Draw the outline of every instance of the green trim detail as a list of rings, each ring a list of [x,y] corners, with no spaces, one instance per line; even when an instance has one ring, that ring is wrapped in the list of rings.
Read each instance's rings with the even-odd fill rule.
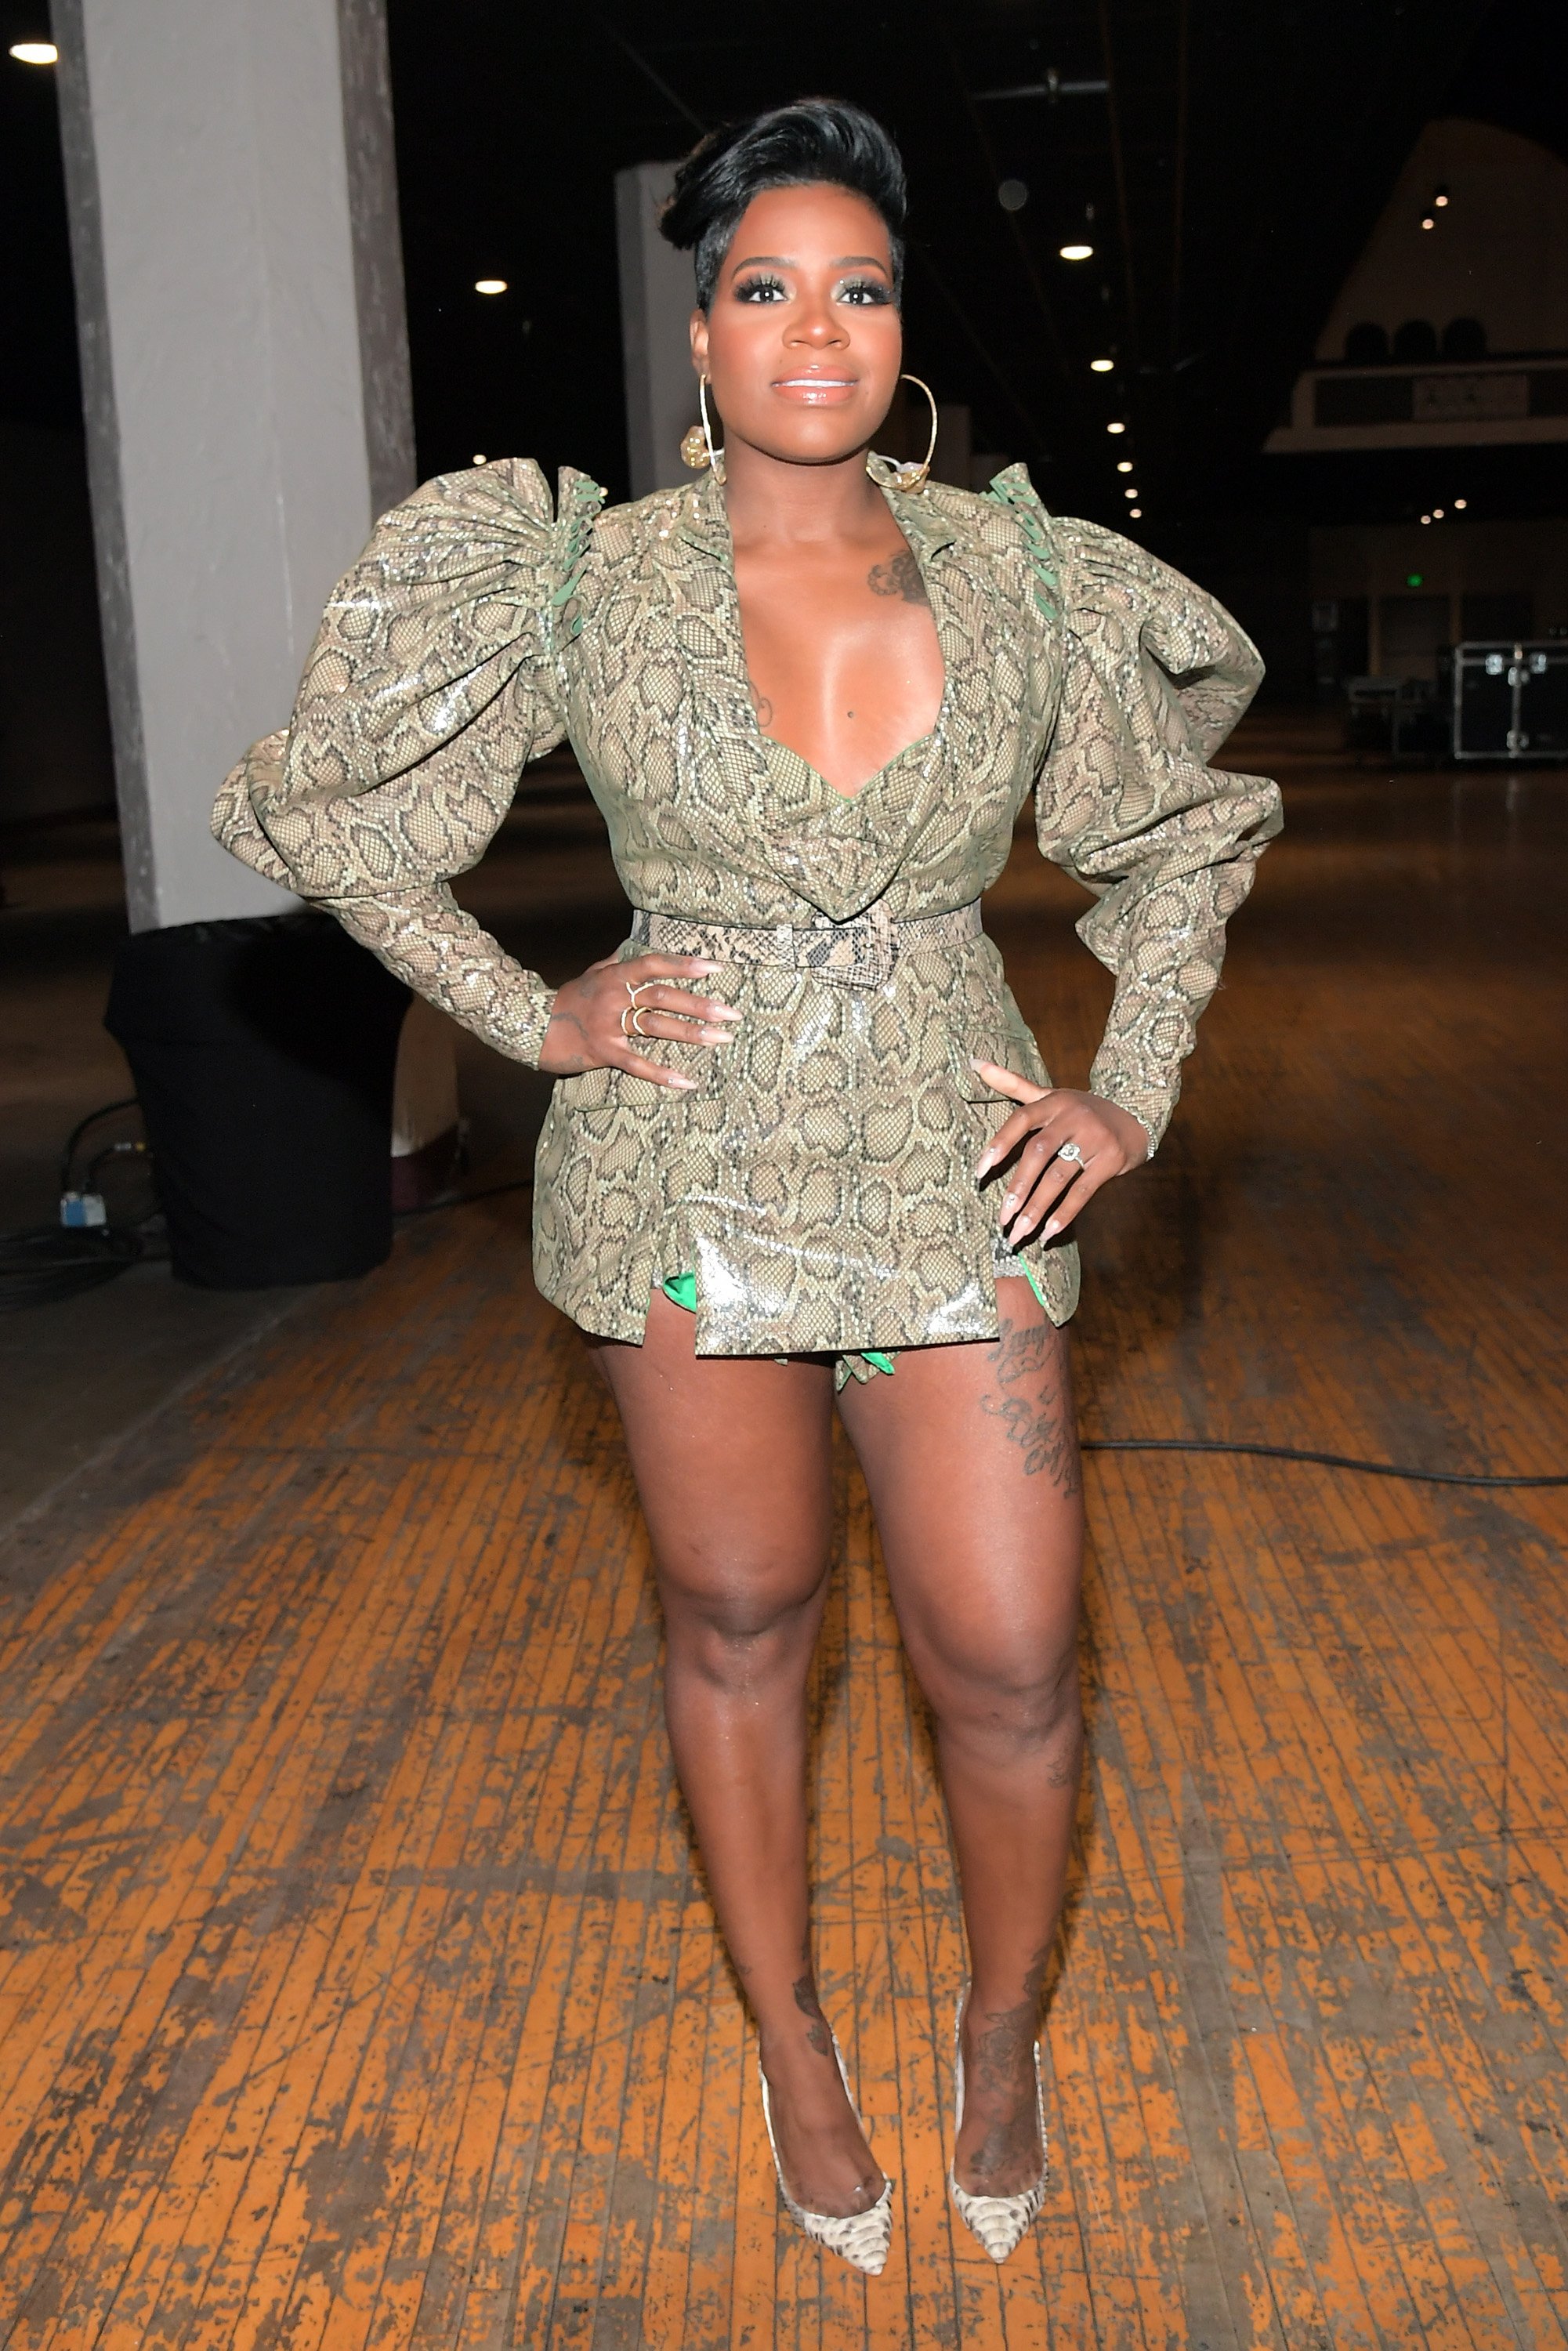
[[[698,1305],[695,1270],[680,1273],[659,1283],[663,1292],[674,1305],[695,1314]],[[893,1376],[896,1369],[896,1353],[861,1349],[859,1353],[862,1360],[879,1373]],[[1041,1307],[1049,1312],[1040,1283],[1027,1259],[1020,1259],[1019,1265]]]
[[[584,617],[576,599],[599,512],[607,496],[607,491],[586,476],[580,476],[568,486],[556,527],[564,576],[549,600],[551,608],[561,614],[568,638],[575,638],[580,632]]]
[[[1056,620],[1059,611],[1054,593],[1060,587],[1054,563],[1055,551],[1046,524],[1043,505],[1021,467],[1012,467],[995,477],[984,496],[1011,511],[1024,534],[1029,562],[1036,576],[1032,592],[1038,606],[1047,620]]]

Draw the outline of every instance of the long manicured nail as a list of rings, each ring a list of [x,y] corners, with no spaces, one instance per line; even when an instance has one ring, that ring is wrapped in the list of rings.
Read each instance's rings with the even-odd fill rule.
[[[1060,1220],[1051,1217],[1047,1222],[1043,1229],[1042,1238],[1051,1238],[1062,1228]]]
[[[696,1082],[694,1079],[682,1075],[674,1075],[668,1081],[674,1088],[684,1091],[695,1090]]]
[[[1012,1215],[1018,1205],[1018,1196],[1010,1191],[1004,1196],[1001,1206],[1001,1217],[1005,1220]]]
[[[981,1156],[976,1166],[975,1174],[977,1182],[981,1180],[996,1163],[996,1155],[990,1150],[987,1150]]]
[[[737,1008],[715,1003],[709,1015],[710,1019],[739,1022],[744,1017]]]

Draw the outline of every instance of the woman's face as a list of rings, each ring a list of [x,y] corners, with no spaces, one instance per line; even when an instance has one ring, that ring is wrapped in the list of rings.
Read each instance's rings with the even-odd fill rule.
[[[708,375],[727,442],[742,441],[784,463],[821,465],[842,461],[867,446],[891,405],[902,365],[902,337],[888,232],[878,213],[865,199],[829,183],[768,191],[752,201],[740,222],[720,270],[708,313],[692,317],[692,346],[696,370]]]

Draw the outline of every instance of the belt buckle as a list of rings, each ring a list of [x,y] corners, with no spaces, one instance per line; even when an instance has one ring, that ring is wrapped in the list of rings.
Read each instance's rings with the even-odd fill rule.
[[[879,904],[865,916],[846,924],[806,930],[797,952],[797,965],[822,980],[847,987],[875,988],[887,985],[898,958],[898,941],[890,919]]]

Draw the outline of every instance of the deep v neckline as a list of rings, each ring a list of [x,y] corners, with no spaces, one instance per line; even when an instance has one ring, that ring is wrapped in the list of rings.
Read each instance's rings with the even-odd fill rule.
[[[908,532],[885,487],[878,484],[908,554],[915,563],[925,589],[944,681],[933,726],[896,752],[852,789],[841,789],[792,745],[762,730],[751,697],[750,676],[746,656],[745,628],[735,569],[733,538],[721,496],[718,499],[729,559],[727,565],[735,636],[741,674],[746,682],[745,705],[757,742],[765,751],[772,747],[786,753],[835,799],[850,804],[859,800],[893,770],[941,738],[947,717],[954,681],[924,549]]]
[[[939,740],[947,694],[945,684],[942,708],[934,727],[902,748],[852,790],[843,790],[831,782],[822,772],[790,745],[758,728],[758,737],[767,751],[779,751],[801,768],[835,799],[851,805],[862,799],[887,776]]]

